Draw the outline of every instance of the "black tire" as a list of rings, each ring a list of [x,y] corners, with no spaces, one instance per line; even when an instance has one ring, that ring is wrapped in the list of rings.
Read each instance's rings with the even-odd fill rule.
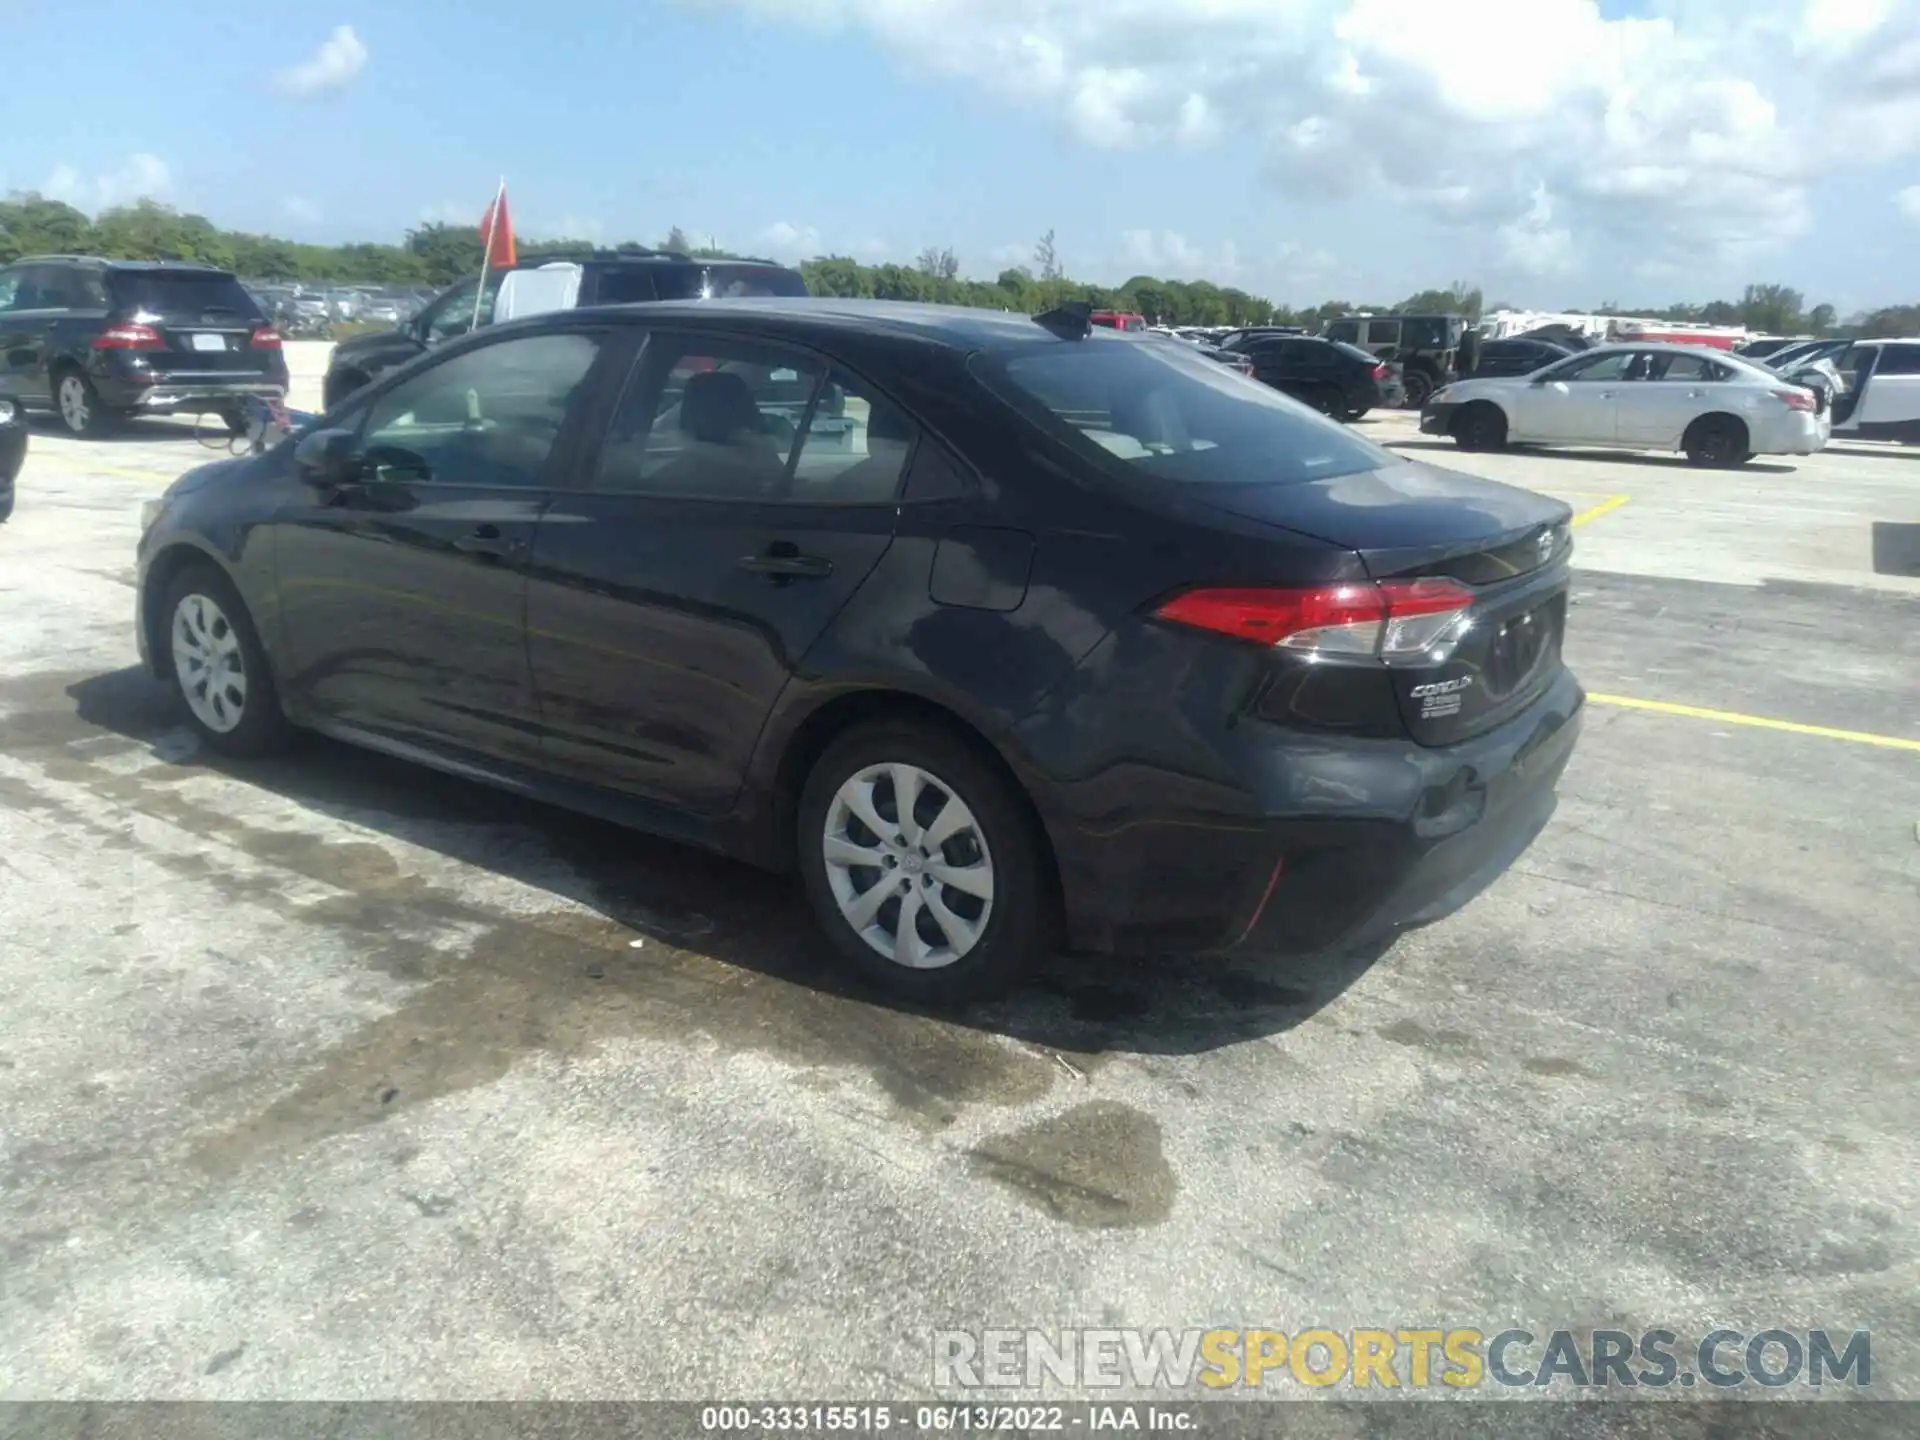
[[[1752,458],[1746,424],[1737,417],[1715,415],[1701,417],[1691,425],[1683,438],[1682,447],[1691,465],[1703,468],[1737,468]]]
[[[14,487],[10,485],[0,492],[0,523],[4,523],[9,520],[14,510],[16,492]]]
[[[1370,406],[1349,407],[1344,413],[1343,419],[1349,423],[1357,422],[1370,412]]]
[[[1499,451],[1506,447],[1508,426],[1504,412],[1491,402],[1477,401],[1464,406],[1452,421],[1451,434],[1460,450],[1473,452]]]
[[[196,562],[184,566],[168,585],[163,604],[161,639],[169,666],[174,670],[173,687],[182,712],[203,743],[219,753],[242,758],[262,757],[287,747],[293,730],[284,717],[266,655],[241,597],[227,577],[208,563]],[[238,712],[238,721],[225,730],[205,720],[191,693],[195,677],[183,672],[175,657],[174,632],[183,622],[181,607],[196,597],[212,603],[217,619],[203,611],[205,632],[223,643],[229,633],[237,646],[244,687],[242,702],[233,705],[228,691],[224,709]]]
[[[79,370],[68,368],[55,373],[52,378],[54,409],[66,431],[77,438],[97,439],[112,430],[115,418],[106,408],[91,381]]]
[[[1414,368],[1406,368],[1402,377],[1406,407],[1416,409],[1422,408],[1436,388],[1431,377],[1424,372]]]
[[[1313,387],[1303,396],[1304,402],[1317,412],[1330,418],[1338,418],[1343,408],[1342,400],[1337,391],[1322,387]]]
[[[1052,933],[1047,868],[1028,808],[1002,772],[975,747],[942,726],[903,717],[860,725],[837,738],[816,762],[804,785],[798,810],[797,854],[807,895],[822,928],[842,963],[878,990],[915,1003],[942,1005],[986,998],[1005,992],[1036,964]],[[854,900],[880,888],[922,889],[965,920],[985,919],[977,938],[963,955],[936,968],[912,968],[875,949],[843,911],[825,855],[828,825],[840,811],[836,802],[843,785],[873,766],[912,765],[970,810],[975,826],[949,839],[937,858],[957,867],[986,861],[992,884],[991,904],[982,909],[964,892],[945,887],[919,868],[912,845],[892,844],[852,817],[841,822],[850,841],[897,860],[900,868],[834,867]],[[899,936],[900,900],[884,900],[871,928],[882,942]],[[894,799],[890,780],[881,779],[870,792],[877,819],[888,823]],[[921,902],[914,935],[921,940],[944,933]],[[921,791],[920,823],[929,825],[939,809],[933,785]],[[984,840],[984,858],[973,842]]]

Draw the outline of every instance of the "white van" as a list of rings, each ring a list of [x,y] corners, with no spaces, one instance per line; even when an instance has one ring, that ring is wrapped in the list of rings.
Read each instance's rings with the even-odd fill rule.
[[[1854,342],[1839,354],[1829,356],[1846,381],[1846,392],[1835,399],[1833,410],[1833,438],[1839,439],[1881,440],[1920,445],[1920,339],[1890,338]]]

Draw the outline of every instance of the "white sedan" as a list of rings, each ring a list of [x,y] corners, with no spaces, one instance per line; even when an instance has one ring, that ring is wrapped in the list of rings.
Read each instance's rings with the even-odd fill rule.
[[[1464,450],[1493,450],[1511,443],[1589,445],[1620,449],[1683,451],[1696,466],[1735,467],[1760,454],[1808,455],[1825,447],[1833,424],[1822,397],[1738,356],[1694,345],[1641,343],[1602,346],[1565,359],[1525,376],[1460,380],[1433,394],[1422,409],[1421,431],[1451,437]]]

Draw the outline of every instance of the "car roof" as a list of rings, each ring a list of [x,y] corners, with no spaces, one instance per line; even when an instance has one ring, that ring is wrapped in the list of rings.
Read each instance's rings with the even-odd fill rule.
[[[1137,338],[1097,327],[1082,341],[1061,340],[1026,314],[929,303],[833,297],[725,297],[695,301],[659,301],[634,304],[586,307],[568,313],[579,317],[596,315],[659,322],[696,322],[702,327],[762,327],[801,331],[879,334],[918,339],[950,348],[973,350],[1043,343],[1137,343]]]
[[[683,252],[650,249],[632,250],[601,250],[584,247],[526,255],[512,268],[527,269],[553,263],[572,263],[604,265],[697,265],[708,268],[723,268],[729,266],[746,266],[791,269],[773,259],[747,256],[699,257]]]
[[[188,271],[216,275],[226,275],[232,272],[204,262],[180,260],[130,260],[75,254],[43,254],[23,256],[10,263],[16,265],[54,263],[71,263],[132,272],[161,271]]]

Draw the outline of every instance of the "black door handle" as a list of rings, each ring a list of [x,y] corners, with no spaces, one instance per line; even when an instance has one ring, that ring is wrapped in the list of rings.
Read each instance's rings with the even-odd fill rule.
[[[749,572],[781,578],[824,578],[832,574],[832,562],[824,557],[799,554],[790,547],[776,547],[765,554],[742,557],[737,563],[738,568]]]
[[[469,534],[454,540],[454,547],[462,552],[495,558],[504,558],[518,551],[521,542],[504,536],[497,525],[482,524]]]

